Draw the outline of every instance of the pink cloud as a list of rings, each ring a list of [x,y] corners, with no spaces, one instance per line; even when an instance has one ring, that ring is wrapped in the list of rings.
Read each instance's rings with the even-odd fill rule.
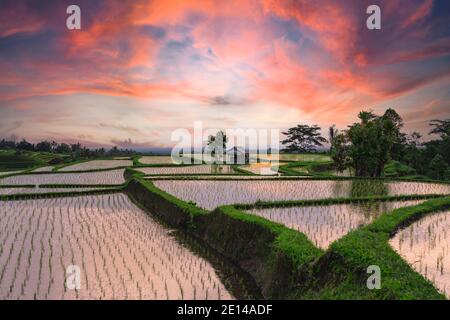
[[[54,37],[41,48],[26,49],[0,58],[0,86],[6,87],[0,93],[0,100],[30,99],[48,96],[70,96],[80,93],[120,98],[127,97],[138,100],[180,102],[202,108],[240,105],[244,108],[256,104],[272,105],[276,110],[295,109],[302,116],[324,121],[343,122],[348,121],[348,114],[368,105],[406,96],[419,89],[439,83],[449,76],[450,70],[435,60],[446,58],[450,53],[447,36],[435,36],[431,21],[435,1],[379,1],[383,11],[383,30],[373,33],[365,28],[366,8],[370,1],[242,0],[216,1],[136,0],[136,1],[102,1],[102,9],[92,14],[96,19],[87,19],[81,31],[66,31],[61,16],[53,17],[63,8],[63,4],[45,14],[26,5],[26,1],[19,1],[18,5],[2,12],[0,23],[0,38],[14,39],[18,35],[34,36],[50,31],[48,37]],[[89,12],[89,5],[87,1],[82,7],[83,12]],[[17,15],[24,16],[25,23],[18,23]]]

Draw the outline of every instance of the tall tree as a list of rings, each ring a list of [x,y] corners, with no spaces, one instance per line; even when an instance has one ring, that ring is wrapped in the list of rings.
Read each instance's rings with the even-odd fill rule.
[[[336,129],[336,125],[333,125],[329,127],[329,135],[330,151],[334,150],[333,149],[334,140],[337,135],[338,135],[339,131],[340,130]]]
[[[81,149],[81,144],[79,143],[75,143],[77,144],[71,144],[71,151],[74,152],[79,152]]]
[[[338,172],[344,172],[349,166],[351,162],[350,155],[350,148],[348,143],[348,139],[345,133],[340,133],[334,137],[332,144],[331,152],[331,156],[334,162],[335,168]]]
[[[424,164],[422,160],[423,156],[420,148],[422,144],[421,140],[422,138],[421,134],[417,132],[414,132],[410,135],[406,136],[405,144],[404,148],[405,148],[404,162],[408,165],[422,173]]]
[[[42,141],[38,143],[37,143],[36,147],[36,151],[47,152],[51,152],[52,150],[52,146],[50,142],[46,141]]]
[[[430,134],[434,134],[439,136],[440,140],[429,141],[426,145],[427,148],[433,151],[428,153],[433,156],[439,153],[443,157],[444,161],[450,166],[450,118],[445,120],[432,120],[430,123],[431,128]]]
[[[213,157],[213,162],[216,163],[223,163],[227,145],[228,139],[226,135],[223,131],[218,131],[215,136],[213,135],[209,135],[207,145],[211,152],[211,156]]]
[[[24,139],[22,141],[17,144],[17,149],[22,150],[29,151],[33,151],[34,149],[34,145],[30,143]]]
[[[357,176],[364,176],[379,177],[384,174],[384,167],[391,158],[391,154],[393,146],[398,140],[400,134],[401,122],[398,116],[394,110],[388,109],[384,115],[380,117],[371,112],[362,111],[359,115],[361,122],[353,124],[348,131],[348,137],[351,144],[350,151],[350,156]]]
[[[393,135],[392,137],[393,141],[391,152],[391,158],[398,161],[404,161],[406,142],[407,144],[407,134],[400,132],[404,126],[403,120],[399,114],[393,109],[389,107],[386,111],[382,117],[383,119],[392,121],[393,127]]]
[[[443,139],[450,136],[450,119],[445,119],[447,120],[434,120],[430,121],[430,127],[431,125],[432,129],[429,134],[434,134],[438,135]]]
[[[214,135],[210,135],[208,138],[208,142],[207,143],[208,147],[209,147],[213,149],[213,155],[216,148],[221,148],[225,151],[228,140],[227,136],[226,135],[223,131],[218,131],[214,137]]]
[[[10,140],[8,140],[2,139],[0,142],[0,149],[15,149],[16,147],[16,143],[14,141]]]
[[[321,128],[319,126],[315,125],[312,126],[299,124],[295,127],[289,128],[287,132],[282,133],[288,137],[282,141],[282,144],[287,146],[281,151],[298,153],[307,152],[313,152],[317,151],[317,148],[323,146],[323,142],[324,143],[328,141],[320,135]]]
[[[427,171],[428,176],[432,178],[433,179],[438,179],[442,180],[447,179],[449,178],[450,170],[448,165],[440,154],[437,154],[431,161],[429,165],[428,172]]]
[[[56,150],[57,153],[60,153],[67,154],[71,152],[71,148],[68,144],[64,143],[62,143],[58,145],[55,150]]]

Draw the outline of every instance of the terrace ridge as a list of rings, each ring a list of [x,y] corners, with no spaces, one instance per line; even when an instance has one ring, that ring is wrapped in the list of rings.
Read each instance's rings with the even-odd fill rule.
[[[370,197],[347,199],[333,199],[334,203],[349,203],[357,201],[381,201],[433,199],[418,206],[399,209],[388,215],[383,215],[367,226],[353,231],[334,243],[325,251],[318,248],[302,233],[249,213],[242,210],[259,206],[318,204],[320,201],[271,202],[248,205],[230,205],[218,207],[211,212],[198,208],[195,204],[183,201],[159,189],[150,181],[139,176],[133,178],[125,190],[144,206],[152,214],[156,213],[162,220],[199,239],[247,272],[254,278],[265,299],[350,299],[360,297],[364,299],[410,299],[414,298],[427,299],[442,299],[443,295],[438,292],[429,281],[413,270],[388,244],[389,239],[396,230],[429,213],[434,212],[450,207],[450,196],[435,195],[384,197]],[[366,284],[368,263],[374,263],[380,260],[386,272],[383,276],[385,286],[383,290],[368,290]],[[325,272],[329,267],[336,271],[331,276]],[[325,199],[321,204],[330,204],[332,199]],[[404,278],[400,286],[397,278]],[[367,251],[369,258],[363,254]]]

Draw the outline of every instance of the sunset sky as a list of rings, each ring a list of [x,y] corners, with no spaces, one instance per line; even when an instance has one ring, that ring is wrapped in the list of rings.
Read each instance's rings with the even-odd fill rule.
[[[203,121],[204,127],[221,128],[278,128],[282,130],[298,123],[317,124],[325,129],[335,123],[340,129],[356,121],[356,114],[363,109],[381,113],[388,107],[394,107],[405,120],[405,131],[428,132],[428,120],[450,118],[450,1],[442,0],[365,1],[261,0],[180,1],[168,0],[60,0],[46,1],[0,0],[0,138],[14,136],[35,141],[46,139],[69,142],[79,141],[87,146],[162,147],[171,146],[170,135],[175,128],[192,128],[194,121]],[[382,30],[366,29],[366,7],[372,4],[380,5],[382,12]],[[66,7],[74,3],[81,7],[82,30],[66,29]]]

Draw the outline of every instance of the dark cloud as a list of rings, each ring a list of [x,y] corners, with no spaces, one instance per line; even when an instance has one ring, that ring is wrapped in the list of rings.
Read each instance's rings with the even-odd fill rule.
[[[249,101],[251,100],[244,98],[231,95],[223,95],[221,96],[217,96],[209,98],[208,97],[208,101],[209,105],[216,106],[220,106],[239,105],[245,105],[251,102]]]

